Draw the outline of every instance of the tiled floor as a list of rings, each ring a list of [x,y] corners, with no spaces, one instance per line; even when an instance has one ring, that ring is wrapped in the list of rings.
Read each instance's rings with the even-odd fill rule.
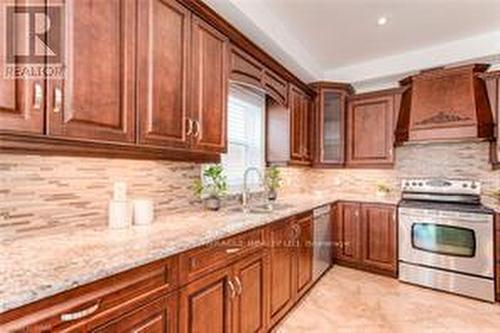
[[[383,332],[422,332],[429,333],[440,332],[455,333],[500,332],[500,305],[487,303],[401,283],[394,279],[337,266],[326,274],[299,305],[289,315],[277,331],[281,333],[295,333],[314,332],[323,333],[346,332],[374,333]]]

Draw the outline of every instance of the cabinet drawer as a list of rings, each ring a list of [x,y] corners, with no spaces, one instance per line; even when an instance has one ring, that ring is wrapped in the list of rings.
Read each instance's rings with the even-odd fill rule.
[[[176,287],[178,283],[178,262],[176,258],[159,261],[82,286],[8,312],[0,316],[0,332],[14,332],[21,331],[38,332],[87,331],[104,324],[124,314],[165,294]]]
[[[264,229],[261,228],[219,241],[214,242],[208,245],[193,250],[180,255],[180,279],[181,283],[189,282],[199,277],[203,274],[216,269],[226,266],[234,259],[239,258],[243,255],[250,253],[264,245]]]

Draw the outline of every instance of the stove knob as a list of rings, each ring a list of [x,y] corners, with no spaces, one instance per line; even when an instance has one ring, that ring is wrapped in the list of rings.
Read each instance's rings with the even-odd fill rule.
[[[471,185],[472,190],[473,189],[476,189],[477,187],[477,185],[473,182]]]
[[[412,186],[416,186],[416,182],[412,182]]]
[[[469,187],[468,186],[467,182],[466,184],[465,182],[462,186],[465,188]]]
[[[418,186],[423,186],[423,184],[424,183],[420,182],[419,181]]]

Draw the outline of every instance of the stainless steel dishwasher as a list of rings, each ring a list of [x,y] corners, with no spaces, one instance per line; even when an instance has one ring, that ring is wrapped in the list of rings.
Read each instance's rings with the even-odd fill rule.
[[[330,205],[326,205],[317,208],[313,211],[314,225],[313,265],[313,278],[315,282],[325,271],[329,269],[332,263],[331,229]]]

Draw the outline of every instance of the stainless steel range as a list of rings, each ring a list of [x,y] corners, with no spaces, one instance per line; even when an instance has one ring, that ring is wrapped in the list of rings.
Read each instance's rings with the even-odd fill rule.
[[[407,179],[402,182],[402,199],[399,206],[399,280],[459,294],[492,302],[495,302],[494,261],[494,234],[493,211],[480,204],[480,184],[474,181],[462,180],[428,179]]]

